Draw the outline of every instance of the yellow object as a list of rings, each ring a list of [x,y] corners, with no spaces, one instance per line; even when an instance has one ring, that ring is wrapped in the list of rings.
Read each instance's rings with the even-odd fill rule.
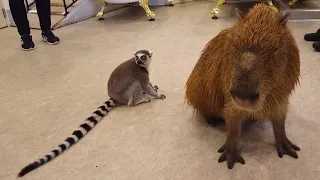
[[[274,6],[272,0],[267,0],[268,5],[273,6]]]
[[[139,0],[139,4],[145,11],[148,18],[153,21],[155,16],[155,13],[150,10],[148,4],[148,0]],[[96,17],[100,18],[99,19],[99,20],[104,18],[103,17],[104,11],[107,5],[107,3],[103,0],[98,0],[102,7],[101,8],[100,12],[97,13]]]
[[[289,6],[293,6],[298,0],[292,0],[289,2]]]
[[[139,3],[140,6],[145,10],[146,14],[150,19],[150,20],[154,20],[155,14],[155,13],[150,10],[148,4],[148,0],[140,0]]]
[[[106,2],[103,0],[98,0],[102,7],[101,8],[100,12],[96,13],[98,14],[95,16],[99,18],[100,19],[98,20],[103,19],[104,9],[105,11],[106,6]]]
[[[218,2],[216,6],[216,7],[211,10],[211,14],[213,14],[213,18],[217,18],[217,16],[221,10],[221,6],[224,4],[225,0],[218,0]],[[263,0],[266,1],[268,5],[273,6],[277,11],[277,9],[274,5],[272,0]],[[297,1],[299,0],[291,0],[289,4],[291,3],[292,5]]]
[[[221,10],[220,9],[223,4],[225,1],[226,0],[218,0],[218,2],[216,6],[216,7],[211,10],[211,15],[212,13],[215,17]]]

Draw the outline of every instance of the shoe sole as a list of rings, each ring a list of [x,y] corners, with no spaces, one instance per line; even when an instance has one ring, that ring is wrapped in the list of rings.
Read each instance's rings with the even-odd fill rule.
[[[42,39],[43,42],[45,42],[50,45],[55,45],[60,43],[60,41],[53,43],[48,42],[46,39]]]
[[[21,47],[22,50],[25,51],[30,51],[35,49],[35,47],[33,48],[25,49]]]

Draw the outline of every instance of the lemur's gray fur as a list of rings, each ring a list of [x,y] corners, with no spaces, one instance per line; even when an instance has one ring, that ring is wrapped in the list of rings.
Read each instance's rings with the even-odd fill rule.
[[[151,100],[149,96],[153,97],[157,99],[165,99],[165,94],[158,95],[157,90],[157,86],[153,87],[150,82],[148,69],[151,61],[152,56],[152,52],[145,50],[140,50],[135,53],[133,58],[119,65],[112,73],[109,80],[108,85],[108,93],[110,97],[118,103],[122,105],[134,106],[146,102],[150,102]]]
[[[150,102],[151,100],[150,96],[159,99],[164,99],[167,97],[163,94],[159,95],[157,94],[158,87],[151,84],[149,78],[149,73],[148,68],[151,62],[152,52],[145,50],[141,50],[134,53],[134,57],[124,62],[117,67],[111,74],[108,83],[108,91],[110,99],[107,101],[95,111],[94,110],[93,115],[86,119],[84,123],[79,126],[78,129],[73,132],[72,135],[65,139],[65,141],[58,146],[53,150],[42,158],[28,165],[21,170],[18,176],[21,177],[33,170],[39,167],[52,160],[81,139],[91,130],[92,130],[99,121],[113,108],[117,106],[122,105],[134,106],[143,103]]]

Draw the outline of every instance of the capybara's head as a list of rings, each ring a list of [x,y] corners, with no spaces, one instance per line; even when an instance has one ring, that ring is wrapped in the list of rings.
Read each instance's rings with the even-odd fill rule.
[[[256,5],[246,14],[237,9],[236,13],[238,17],[238,21],[231,31],[230,36],[230,41],[228,42],[226,47],[228,50],[232,60],[232,75],[229,92],[232,98],[233,104],[238,108],[250,111],[258,110],[264,106],[265,99],[272,88],[277,75],[280,75],[286,63],[283,57],[283,52],[287,51],[285,43],[287,30],[286,24],[288,20],[289,14],[280,12],[269,6],[260,4]]]

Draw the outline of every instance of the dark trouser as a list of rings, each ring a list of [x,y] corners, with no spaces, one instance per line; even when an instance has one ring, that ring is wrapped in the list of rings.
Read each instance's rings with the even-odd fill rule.
[[[29,22],[27,18],[26,8],[25,7],[24,0],[9,0],[9,4],[12,15],[18,30],[19,34],[22,36],[31,34],[30,31]],[[36,0],[36,6],[39,19],[40,23],[41,30],[45,32],[45,31],[49,31],[51,28],[51,15],[50,0]]]

